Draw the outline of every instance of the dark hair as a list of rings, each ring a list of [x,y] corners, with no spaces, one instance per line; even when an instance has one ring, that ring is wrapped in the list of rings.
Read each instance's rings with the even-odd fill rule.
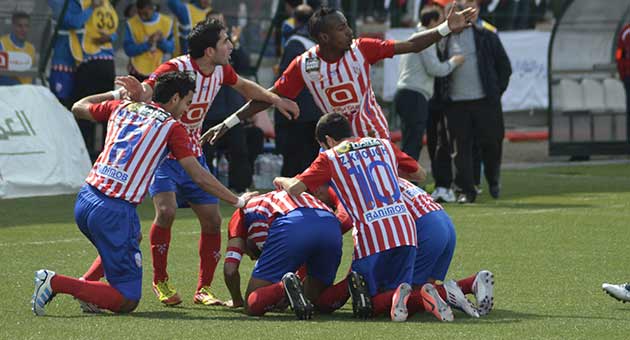
[[[327,139],[324,137],[329,136],[337,141],[353,136],[352,130],[348,121],[344,116],[338,113],[330,113],[322,116],[317,123],[315,133],[316,137],[318,141],[323,143]]]
[[[324,30],[325,24],[325,19],[328,15],[333,14],[339,12],[335,9],[330,7],[324,6],[317,10],[312,16],[309,21],[309,33],[311,37],[317,41],[318,39],[318,35]]]
[[[420,21],[422,25],[422,26],[427,27],[431,22],[435,20],[439,20],[440,14],[440,12],[438,8],[434,6],[429,6],[421,10],[420,15]]]
[[[304,2],[301,0],[285,0],[285,3],[294,8],[302,4]]]
[[[304,4],[297,6],[294,13],[294,16],[297,24],[301,26],[307,23],[313,15],[313,10],[311,6]]]
[[[136,5],[137,9],[141,9],[152,6],[154,5],[152,0],[137,0],[136,3]]]
[[[13,24],[14,23],[20,19],[26,19],[30,20],[30,15],[25,12],[19,11],[13,13],[11,19]]]
[[[161,74],[157,77],[156,83],[153,92],[153,101],[164,104],[168,102],[176,93],[182,98],[186,96],[191,91],[195,92],[196,84],[194,73],[188,72],[181,72],[169,72]]]
[[[211,19],[205,21],[199,22],[192,30],[188,37],[189,53],[192,58],[199,58],[203,56],[206,49],[210,47],[216,48],[217,43],[219,39],[221,31],[226,29],[222,22],[216,19]]]

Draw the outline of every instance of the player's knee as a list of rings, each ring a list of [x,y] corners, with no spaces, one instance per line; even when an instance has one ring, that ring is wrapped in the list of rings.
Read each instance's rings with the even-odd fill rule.
[[[161,205],[156,208],[156,219],[159,225],[171,225],[175,218],[176,211],[176,207],[174,207],[166,205]]]
[[[117,309],[116,313],[129,313],[136,309],[139,303],[139,301],[133,300],[129,300],[125,299],[118,310]]]
[[[221,225],[221,217],[217,215],[218,216],[212,216],[207,219],[206,220],[201,222],[201,225],[202,229],[205,233],[209,233],[214,234],[220,233]]]

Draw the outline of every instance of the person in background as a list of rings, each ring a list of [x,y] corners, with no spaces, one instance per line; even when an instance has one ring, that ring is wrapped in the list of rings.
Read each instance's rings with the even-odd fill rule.
[[[618,35],[617,46],[615,57],[620,78],[624,84],[625,88],[626,96],[627,126],[627,131],[630,131],[630,23],[627,23],[621,30]],[[630,133],[628,133],[629,137]]]
[[[174,47],[173,56],[183,55],[188,53],[188,44],[187,39],[188,35],[194,26],[199,22],[206,19],[206,16],[212,11],[211,0],[192,0],[188,3],[184,3],[183,0],[168,0],[167,5],[176,18],[174,26]]]
[[[172,53],[174,48],[173,37],[173,24],[171,18],[156,11],[152,0],[138,0],[136,3],[137,11],[136,15],[127,20],[126,24],[124,42],[124,51],[130,58],[128,68],[129,74],[134,76],[140,81],[147,79],[150,74],[163,62],[164,54],[168,54]]]
[[[13,12],[11,19],[11,32],[0,37],[0,51],[13,52],[22,52],[29,56],[33,65],[35,65],[35,50],[32,44],[26,40],[30,27],[30,16],[24,12]],[[5,85],[30,84],[34,82],[32,77],[14,77],[0,76],[0,86]]]

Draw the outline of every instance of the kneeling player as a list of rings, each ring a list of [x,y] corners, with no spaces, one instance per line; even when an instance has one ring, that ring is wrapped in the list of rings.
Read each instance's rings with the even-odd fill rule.
[[[241,295],[238,268],[244,250],[254,254],[262,250],[254,269],[246,293],[245,312],[250,315],[262,315],[281,302],[286,293],[289,303],[299,319],[310,319],[313,311],[313,304],[321,310],[330,311],[344,304],[345,300],[340,302],[330,298],[344,295],[342,291],[347,291],[346,284],[338,284],[331,287],[341,259],[341,235],[340,222],[326,205],[308,193],[292,196],[283,191],[273,191],[253,198],[244,208],[235,211],[229,224],[230,237],[224,268],[225,280],[232,297],[232,306],[241,306],[244,301]],[[294,272],[304,263],[307,269],[304,287]]]
[[[139,246],[140,224],[135,208],[143,199],[157,167],[170,150],[193,180],[204,190],[237,207],[242,207],[253,193],[238,197],[233,194],[197,162],[189,145],[186,130],[177,120],[189,107],[196,83],[186,74],[179,71],[161,75],[158,79],[151,104],[116,100],[121,92],[109,92],[84,98],[74,104],[72,110],[76,117],[108,122],[108,133],[105,146],[95,163],[77,197],[75,208],[75,219],[80,230],[98,250],[108,283],[81,280],[61,275],[43,268],[35,273],[35,289],[31,304],[34,315],[44,315],[46,305],[55,294],[68,294],[83,301],[114,312],[124,313],[133,311],[140,301],[142,284],[142,257]]]

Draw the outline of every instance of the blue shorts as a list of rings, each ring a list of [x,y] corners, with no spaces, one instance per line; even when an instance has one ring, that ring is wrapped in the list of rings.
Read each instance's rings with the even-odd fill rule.
[[[72,99],[74,88],[75,72],[66,72],[51,70],[49,80],[49,85],[51,90],[56,97],[60,99]]]
[[[416,254],[416,247],[410,246],[403,246],[399,247],[393,248],[353,261],[351,267],[353,271],[355,271],[363,276],[367,284],[370,295],[374,296],[380,293],[395,289],[403,282],[411,283],[413,274],[414,262]]]
[[[74,209],[75,220],[80,230],[92,243],[97,249],[101,259],[107,281],[128,300],[139,301],[141,297],[142,285],[142,257],[138,241],[140,233],[140,224],[135,205],[123,200],[109,198],[91,185],[84,184],[78,194]]]
[[[418,249],[415,260],[413,282],[414,285],[422,285],[430,278],[438,280],[444,280],[453,256],[456,244],[456,234],[454,226],[446,211],[441,210],[429,213],[416,220],[416,226],[418,237]]]
[[[178,161],[173,159],[166,159],[158,168],[155,173],[153,181],[149,188],[149,192],[152,197],[159,193],[166,192],[175,192],[178,206],[180,208],[188,207],[190,203],[195,204],[218,204],[218,198],[209,194],[197,185],[186,172]],[[209,171],[204,155],[196,158],[203,167]]]
[[[323,210],[307,208],[298,208],[283,216],[276,218],[270,226],[261,256],[256,263],[251,277],[272,282],[279,282],[284,274],[288,272],[295,272],[301,265],[306,264],[307,274],[319,280],[324,284],[328,286],[333,283],[342,255],[342,239],[339,222],[335,215]]]

